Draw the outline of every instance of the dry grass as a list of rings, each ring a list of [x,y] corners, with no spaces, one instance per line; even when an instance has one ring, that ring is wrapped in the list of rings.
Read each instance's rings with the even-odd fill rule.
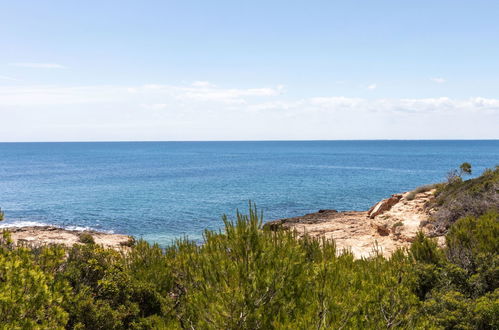
[[[416,196],[417,194],[429,191],[436,188],[439,185],[437,184],[427,184],[429,185],[425,185],[417,187],[417,188],[410,192],[409,193],[406,197],[406,200],[410,200],[409,201],[413,200]]]

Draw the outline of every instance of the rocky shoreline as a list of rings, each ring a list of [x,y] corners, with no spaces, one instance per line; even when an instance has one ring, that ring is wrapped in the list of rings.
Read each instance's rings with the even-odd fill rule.
[[[90,230],[79,231],[75,230],[70,230],[58,227],[50,226],[32,226],[30,227],[8,227],[3,229],[9,232],[15,245],[21,245],[25,244],[31,246],[39,246],[49,244],[61,244],[67,246],[72,246],[76,244],[84,244],[81,238],[84,233],[88,239],[89,235],[92,237],[94,242],[107,248],[120,249],[132,245],[134,240],[133,237],[127,235],[107,233]]]
[[[410,192],[394,195],[377,203],[369,211],[351,211],[339,212],[335,210],[327,209],[297,217],[280,219],[268,222],[263,226],[273,230],[283,229],[296,231],[299,238],[305,235],[317,238],[334,239],[338,250],[350,250],[356,258],[369,257],[376,250],[387,256],[391,255],[397,248],[408,247],[420,229],[426,234],[432,233],[432,226],[430,220],[432,210],[427,207],[434,198],[435,189],[415,194]],[[90,235],[95,243],[109,248],[118,249],[132,245],[134,240],[133,236],[100,232],[91,230],[79,231],[50,226],[34,226],[30,227],[12,227],[6,228],[11,234],[14,244],[18,245],[27,244],[31,246],[38,246],[46,244],[59,244],[70,246],[77,244],[84,244],[82,234]],[[440,245],[444,242],[443,237],[437,237]]]
[[[427,234],[433,229],[430,220],[432,210],[427,207],[434,197],[435,189],[415,194],[410,192],[394,195],[377,203],[368,211],[353,211],[339,212],[335,210],[324,210],[298,217],[280,219],[266,223],[265,226],[272,230],[284,229],[289,230],[295,230],[299,237],[306,235],[317,238],[334,239],[339,250],[350,250],[356,258],[368,257],[376,250],[387,256],[391,255],[397,248],[408,247],[420,230]],[[444,242],[443,237],[437,237],[440,245]]]

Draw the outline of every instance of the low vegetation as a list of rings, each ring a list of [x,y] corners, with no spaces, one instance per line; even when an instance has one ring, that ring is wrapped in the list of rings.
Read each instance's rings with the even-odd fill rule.
[[[459,219],[468,216],[479,216],[491,210],[499,211],[499,165],[494,169],[488,169],[479,177],[463,181],[459,176],[449,180],[447,184],[442,184],[437,187],[435,202],[429,206],[435,208],[436,212],[432,216],[437,234],[444,234],[449,228],[449,227]],[[460,167],[463,167],[471,172],[471,165],[465,163]]]
[[[409,200],[413,200],[416,196],[417,194],[427,192],[438,187],[438,184],[430,184],[426,185],[420,186],[415,189],[407,194],[406,199]]]
[[[95,244],[95,241],[93,237],[90,233],[89,233],[84,232],[79,235],[79,242],[85,244]]]
[[[60,246],[32,247],[14,247],[7,232],[0,241],[0,323],[4,328],[97,329],[248,329],[404,328],[490,329],[499,327],[499,261],[498,252],[499,216],[493,212],[477,217],[466,217],[456,222],[447,235],[447,248],[443,251],[430,239],[420,234],[409,250],[399,250],[387,259],[374,252],[370,259],[355,260],[348,250],[339,255],[333,242],[295,238],[292,232],[261,230],[261,218],[252,207],[248,216],[238,213],[235,222],[224,218],[224,232],[205,232],[204,244],[198,245],[188,240],[180,240],[166,250],[139,240],[124,253],[94,244],[76,245],[68,249]]]

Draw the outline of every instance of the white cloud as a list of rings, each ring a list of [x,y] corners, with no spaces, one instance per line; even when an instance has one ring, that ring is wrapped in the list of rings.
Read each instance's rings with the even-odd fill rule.
[[[446,79],[439,77],[433,77],[435,78],[430,78],[430,80],[436,83],[441,84],[446,82]]]
[[[283,86],[247,88],[225,88],[213,85],[183,85],[147,84],[139,86],[86,86],[72,87],[50,86],[0,86],[0,118],[2,125],[0,132],[0,141],[33,140],[132,140],[136,139],[167,140],[256,139],[355,139],[390,138],[499,138],[496,126],[499,121],[499,99],[478,97],[459,99],[445,97],[425,98],[361,98],[327,95],[297,99],[285,94]]]
[[[313,109],[355,111],[363,111],[385,113],[402,112],[411,113],[448,112],[463,110],[499,110],[499,99],[477,97],[466,99],[452,99],[447,97],[429,98],[372,99],[337,96],[326,96],[312,97],[296,100],[290,100],[283,92],[283,86],[255,88],[245,88],[199,87],[177,85],[147,84],[140,86],[91,86],[65,87],[45,85],[41,86],[0,86],[0,107],[11,107],[89,104],[128,104],[150,109],[157,109],[187,107],[194,109],[239,105],[238,111],[251,110],[263,110],[270,109],[274,110],[299,109],[303,112]]]
[[[377,88],[377,84],[371,84],[367,87],[369,90],[373,90]]]
[[[494,99],[478,97],[470,98],[470,102],[475,109],[480,109],[495,110],[499,111],[499,99]]]
[[[30,68],[50,69],[65,69],[66,67],[62,65],[53,63],[43,63],[25,62],[17,62],[8,64],[11,66]]]
[[[267,97],[279,95],[283,88],[281,85],[274,88],[260,88],[238,89],[231,88],[229,89],[214,87],[208,87],[204,86],[202,87],[194,87],[176,88],[179,93],[177,96],[181,99],[202,102],[220,102],[230,104],[245,104],[247,98],[256,97]]]
[[[245,104],[255,98],[275,97],[282,93],[283,86],[278,86],[274,88],[249,88],[245,89],[212,87],[198,87],[155,84],[147,84],[140,86],[87,86],[71,87],[49,86],[6,86],[0,87],[0,106],[33,105],[48,105],[90,103],[114,103],[129,102],[135,100],[148,100],[139,104],[166,104],[165,100],[171,103],[185,102],[202,103]]]

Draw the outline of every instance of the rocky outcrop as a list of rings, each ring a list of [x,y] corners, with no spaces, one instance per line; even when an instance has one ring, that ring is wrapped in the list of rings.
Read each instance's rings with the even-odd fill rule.
[[[407,198],[408,193],[394,195],[376,204],[368,211],[359,211],[339,212],[335,210],[324,210],[298,217],[288,218],[269,222],[264,226],[272,230],[284,229],[296,231],[299,238],[305,235],[313,237],[323,237],[327,239],[334,239],[339,251],[350,250],[356,258],[368,257],[373,254],[375,250],[387,256],[391,255],[395,250],[401,247],[407,247],[414,238],[419,230],[426,232],[430,229],[429,212],[424,206],[433,198],[434,190],[420,193]]]
[[[287,229],[292,227],[297,224],[303,224],[307,225],[316,224],[329,221],[336,215],[340,213],[336,210],[332,210],[324,209],[314,213],[312,213],[297,217],[281,219],[276,220],[268,222],[264,224],[264,228],[268,228],[274,231],[281,228]]]
[[[102,245],[105,247],[116,249],[120,249],[129,246],[133,243],[133,237],[125,235],[106,233],[94,231],[83,231],[69,230],[62,228],[50,226],[35,226],[31,227],[9,227],[3,228],[9,232],[15,245],[22,245],[39,246],[49,244],[61,244],[67,246],[71,246],[77,244],[81,244],[80,239],[81,234],[83,233],[91,235],[96,244]]]
[[[369,209],[368,214],[371,219],[374,219],[376,216],[381,214],[391,209],[394,205],[398,203],[402,197],[402,194],[395,194],[391,197],[383,200],[379,202]]]
[[[418,231],[422,231],[426,233],[431,229],[430,212],[425,206],[430,203],[434,196],[434,190],[415,194],[409,192],[401,195],[399,201],[391,206],[389,210],[374,216],[371,223],[378,232],[382,232],[392,236],[394,240],[405,242],[412,242]],[[411,194],[411,198],[406,198]]]

